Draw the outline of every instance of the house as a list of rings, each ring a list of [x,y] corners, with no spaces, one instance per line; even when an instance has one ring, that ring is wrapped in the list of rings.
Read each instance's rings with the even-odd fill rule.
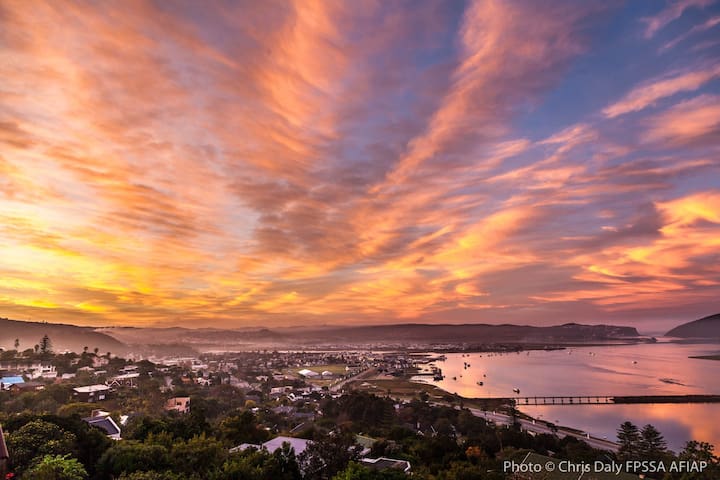
[[[11,385],[17,384],[21,384],[25,382],[22,376],[7,376],[0,378],[0,390],[9,390]]]
[[[405,460],[401,460],[384,457],[374,458],[360,458],[360,464],[367,467],[376,470],[391,469],[398,469],[408,474],[411,470],[411,466],[409,462]]]
[[[355,435],[355,443],[361,447],[360,456],[363,457],[369,455],[373,446],[377,442],[374,438],[366,436],[360,435]]]
[[[9,387],[9,391],[13,393],[18,393],[38,391],[42,390],[46,387],[43,383],[35,382],[25,382],[19,383],[14,384]]]
[[[42,365],[42,364],[33,368],[29,375],[32,379],[36,379],[40,378],[47,379],[53,379],[57,377],[57,371],[55,366],[51,365]]]
[[[299,455],[306,450],[311,441],[306,439],[282,436],[279,436],[260,445],[254,444],[242,444],[229,450],[231,454],[242,451],[248,448],[265,449],[271,454],[282,447],[283,443],[288,443],[294,451],[296,455]]]
[[[196,383],[203,386],[209,386],[212,384],[212,380],[209,378],[201,377],[197,377],[196,379]]]
[[[105,400],[110,392],[110,387],[103,384],[97,384],[95,385],[83,386],[74,388],[74,395],[78,401],[93,403],[93,402]]]
[[[137,387],[137,379],[141,374],[134,372],[136,373],[126,373],[112,377],[106,381],[106,384],[111,387],[118,387],[122,386],[126,387],[135,388]]]
[[[305,368],[299,371],[298,370],[298,374],[302,376],[307,378],[311,378],[318,377],[320,374],[314,371]]]
[[[120,428],[112,418],[109,413],[99,410],[94,410],[91,417],[83,418],[83,420],[91,426],[98,428],[105,432],[106,436],[114,440],[121,440],[121,432]]]
[[[167,411],[176,411],[183,414],[190,412],[190,397],[174,397],[167,400],[164,409]]]

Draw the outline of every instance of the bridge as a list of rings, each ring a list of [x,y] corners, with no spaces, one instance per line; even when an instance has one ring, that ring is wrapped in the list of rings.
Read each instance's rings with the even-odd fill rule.
[[[495,397],[496,398],[482,397],[476,400],[480,400],[512,404],[516,406],[534,405],[597,405],[620,404],[665,404],[674,403],[678,404],[699,403],[720,403],[720,395],[671,395],[635,396],[592,395],[567,395],[559,396]]]

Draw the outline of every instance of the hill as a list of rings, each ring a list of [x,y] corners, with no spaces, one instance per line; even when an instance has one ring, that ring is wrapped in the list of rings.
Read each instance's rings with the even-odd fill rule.
[[[564,325],[541,327],[520,325],[456,324],[447,325],[425,324],[401,324],[347,327],[329,327],[313,332],[304,332],[305,337],[315,337],[324,341],[353,342],[379,342],[428,343],[479,343],[483,344],[502,343],[563,342],[586,342],[640,338],[636,328],[630,327],[603,325],[585,325],[569,323]]]
[[[705,338],[720,339],[720,314],[714,314],[697,320],[686,323],[674,328],[665,334],[667,335],[665,336],[683,338]]]
[[[19,339],[21,351],[38,344],[43,336],[47,334],[52,342],[54,352],[62,352],[66,350],[78,352],[82,352],[86,345],[91,351],[96,348],[103,354],[109,351],[115,354],[124,354],[127,350],[127,346],[123,343],[112,337],[103,333],[96,332],[93,327],[85,327],[63,324],[56,324],[40,322],[31,322],[12,320],[5,318],[0,318],[0,348],[13,350],[15,339]]]
[[[460,324],[402,324],[355,326],[329,326],[280,328],[271,330],[266,328],[252,328],[235,330],[202,328],[190,329],[177,327],[165,328],[119,327],[97,329],[129,345],[139,346],[148,343],[147,339],[152,339],[152,345],[144,345],[148,348],[156,348],[162,345],[179,344],[191,346],[201,351],[224,349],[265,348],[288,348],[294,346],[365,346],[382,344],[425,346],[444,344],[477,344],[584,343],[601,342],[615,340],[643,340],[634,327],[602,325],[585,325],[571,323],[562,325],[545,327],[514,325]]]

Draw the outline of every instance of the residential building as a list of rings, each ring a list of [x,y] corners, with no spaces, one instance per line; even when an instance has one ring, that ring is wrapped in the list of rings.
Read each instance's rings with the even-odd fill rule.
[[[360,461],[361,465],[377,470],[390,469],[397,469],[409,474],[411,470],[411,465],[408,461],[383,457],[373,459],[371,458],[361,458]]]
[[[167,400],[164,409],[167,411],[176,411],[184,414],[190,412],[190,397],[174,397]]]
[[[96,385],[83,386],[74,388],[74,395],[78,401],[93,403],[93,402],[105,400],[110,392],[110,387],[103,384],[94,384]]]
[[[242,444],[237,447],[232,448],[229,452],[233,453],[242,451],[248,448],[264,449],[271,453],[272,453],[281,448],[282,448],[283,443],[288,443],[294,451],[295,455],[299,455],[306,450],[311,441],[306,439],[282,436],[279,436],[260,445],[254,444]]]
[[[99,410],[95,410],[91,417],[83,418],[83,420],[91,426],[101,429],[108,437],[114,440],[121,440],[121,429],[113,419],[108,412],[106,412]]]
[[[18,376],[6,376],[0,378],[0,390],[9,390],[12,385],[25,383],[25,382],[22,376],[16,375]]]

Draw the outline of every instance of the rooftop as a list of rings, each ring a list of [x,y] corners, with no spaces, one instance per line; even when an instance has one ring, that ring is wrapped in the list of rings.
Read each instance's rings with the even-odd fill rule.
[[[110,389],[108,388],[111,388],[106,385],[101,384],[97,384],[95,385],[83,386],[74,388],[73,390],[78,393],[89,393],[101,391],[106,391]]]

